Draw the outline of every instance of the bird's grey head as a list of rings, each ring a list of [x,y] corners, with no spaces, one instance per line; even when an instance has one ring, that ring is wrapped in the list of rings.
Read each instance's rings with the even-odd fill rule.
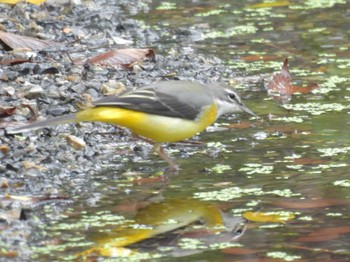
[[[220,83],[210,84],[215,88],[212,88],[212,92],[216,92],[215,93],[214,97],[216,97],[216,103],[218,107],[217,117],[219,117],[224,114],[231,113],[245,112],[253,116],[257,117],[257,115],[248,108],[243,102],[238,92],[225,84]]]

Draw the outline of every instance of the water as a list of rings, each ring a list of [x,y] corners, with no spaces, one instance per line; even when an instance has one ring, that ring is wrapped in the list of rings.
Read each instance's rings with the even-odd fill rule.
[[[157,46],[158,52],[164,54],[173,48],[219,58],[224,61],[225,66],[235,73],[231,77],[247,98],[247,105],[262,119],[241,118],[250,123],[249,127],[200,134],[200,140],[204,145],[184,145],[186,154],[182,154],[180,146],[172,147],[174,156],[181,167],[179,174],[162,176],[164,164],[155,157],[151,163],[130,164],[130,169],[145,166],[145,171],[136,174],[126,173],[121,177],[121,169],[113,170],[113,163],[91,181],[94,193],[89,196],[81,196],[62,216],[42,227],[49,239],[57,238],[59,243],[32,248],[38,258],[63,257],[88,249],[101,230],[113,230],[120,225],[119,216],[132,217],[139,203],[187,198],[206,203],[214,203],[238,220],[247,211],[253,210],[263,212],[288,212],[295,217],[284,223],[268,222],[249,222],[243,235],[227,247],[195,247],[196,253],[186,257],[186,261],[226,261],[264,259],[280,261],[317,260],[345,260],[350,258],[349,244],[350,240],[349,209],[350,198],[349,155],[350,150],[349,121],[349,91],[350,47],[349,43],[350,21],[350,3],[345,1],[214,1],[200,1],[152,1],[143,12],[131,15],[147,27],[160,33],[159,39],[149,40],[149,46]],[[321,87],[307,94],[293,94],[288,102],[283,104],[269,96],[265,88],[271,74],[279,72],[285,57],[289,57],[293,85],[304,86],[315,80]],[[170,255],[146,243],[143,247],[147,252],[164,256],[170,261]],[[219,121],[224,126],[238,120],[227,117]],[[170,34],[180,29],[187,33],[180,35]],[[135,176],[144,177],[136,182],[128,179]],[[87,225],[97,220],[97,226]],[[161,240],[156,247],[165,243]],[[87,201],[92,207],[85,206]],[[123,172],[129,169],[122,167]]]

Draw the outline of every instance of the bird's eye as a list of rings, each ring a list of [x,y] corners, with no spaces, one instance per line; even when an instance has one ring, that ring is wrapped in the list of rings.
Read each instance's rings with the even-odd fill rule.
[[[234,93],[228,93],[228,96],[231,100],[235,100],[236,98],[236,94]]]

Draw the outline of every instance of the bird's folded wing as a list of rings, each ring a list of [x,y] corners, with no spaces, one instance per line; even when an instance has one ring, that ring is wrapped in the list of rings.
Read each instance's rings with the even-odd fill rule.
[[[109,106],[118,107],[135,111],[143,112],[156,115],[172,117],[179,118],[184,118],[190,120],[195,120],[201,112],[203,108],[190,103],[187,101],[181,101],[174,95],[159,91],[152,88],[139,88],[141,89],[123,92],[117,96],[111,96],[103,98],[93,103],[96,107],[105,106]]]

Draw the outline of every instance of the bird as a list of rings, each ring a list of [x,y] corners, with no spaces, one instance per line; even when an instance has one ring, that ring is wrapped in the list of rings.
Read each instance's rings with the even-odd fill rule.
[[[7,134],[15,134],[62,124],[78,122],[102,122],[128,128],[132,133],[153,143],[152,152],[155,152],[169,164],[172,169],[177,170],[180,169],[175,163],[165,152],[162,147],[162,143],[168,143],[181,141],[191,137],[201,132],[216,121],[221,116],[225,114],[232,113],[245,112],[255,117],[258,117],[243,102],[237,91],[230,86],[222,82],[202,83],[197,81],[177,80],[164,80],[138,88],[125,90],[118,94],[104,97],[94,102],[92,107],[73,113],[31,123],[12,128],[6,130]]]

